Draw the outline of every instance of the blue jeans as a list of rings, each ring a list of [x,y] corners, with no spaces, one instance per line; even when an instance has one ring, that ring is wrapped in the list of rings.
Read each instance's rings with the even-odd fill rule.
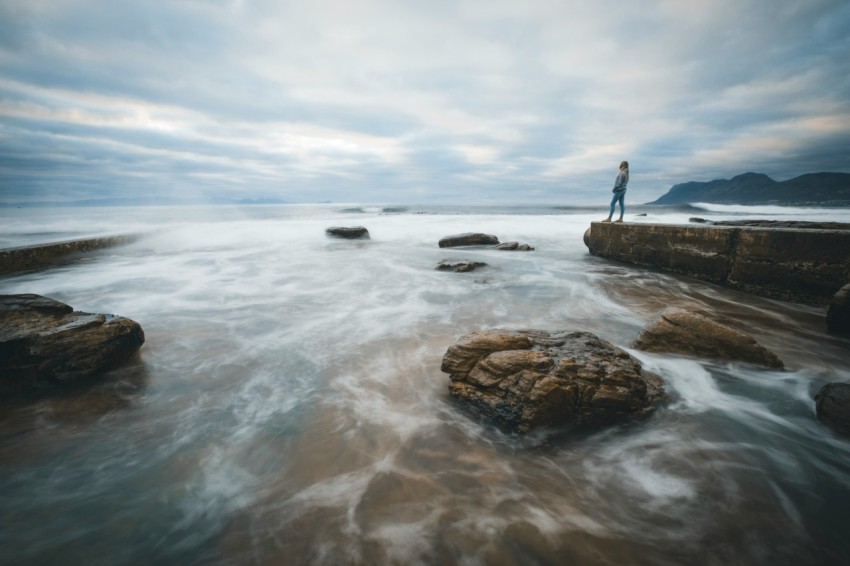
[[[615,206],[617,202],[619,202],[620,210],[620,218],[622,218],[624,214],[625,208],[624,203],[624,199],[625,191],[618,193],[614,193],[612,200],[610,205],[609,218],[613,216],[615,210]]]

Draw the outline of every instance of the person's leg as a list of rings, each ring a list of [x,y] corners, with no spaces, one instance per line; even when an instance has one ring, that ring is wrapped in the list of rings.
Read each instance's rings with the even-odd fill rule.
[[[620,211],[620,216],[618,222],[622,222],[623,221],[624,211],[625,211],[624,200],[625,192],[619,194],[619,198],[617,199],[619,203]],[[611,213],[613,216],[613,205],[612,207]]]
[[[613,216],[615,210],[615,206],[618,200],[618,194],[616,193],[615,192],[611,201],[610,205],[609,216],[602,222],[610,222]]]

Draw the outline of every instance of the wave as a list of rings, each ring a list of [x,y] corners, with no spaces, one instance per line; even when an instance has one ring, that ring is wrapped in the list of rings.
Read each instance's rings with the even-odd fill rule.
[[[359,206],[344,208],[339,211],[342,213],[356,214],[377,213],[383,214],[404,213],[409,211],[409,206],[381,206],[377,205],[375,206]]]
[[[796,220],[803,220],[807,219],[825,221],[850,222],[850,208],[801,207],[773,205],[731,205],[708,203],[694,203],[693,205],[696,209],[709,213],[736,216],[751,216],[762,217],[766,216],[777,217],[792,217]]]
[[[703,212],[711,211],[701,203],[683,204],[659,205],[646,203],[642,205],[635,205],[626,208],[633,210],[652,211],[660,213],[680,213]]]

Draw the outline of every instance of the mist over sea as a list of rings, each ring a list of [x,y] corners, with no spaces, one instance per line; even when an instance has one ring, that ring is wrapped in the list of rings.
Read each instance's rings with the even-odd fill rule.
[[[47,270],[0,278],[0,294],[37,293],[69,304],[80,311],[120,314],[140,322],[147,337],[138,359],[88,388],[0,405],[0,563],[333,564],[839,564],[850,558],[850,440],[835,435],[815,420],[813,396],[825,382],[850,381],[850,340],[825,334],[824,309],[765,299],[690,279],[589,256],[581,238],[591,221],[607,216],[604,207],[323,204],[317,205],[103,208],[0,208],[0,248],[103,235],[141,233],[137,242]],[[552,429],[523,437],[505,434],[464,411],[450,399],[440,361],[447,348],[466,332],[490,328],[587,330],[626,349],[647,368],[663,377],[671,401],[646,422],[582,435]],[[639,352],[628,348],[645,324],[668,305],[708,311],[715,319],[749,333],[786,362],[784,371]],[[627,205],[627,221],[687,223],[689,218],[850,221],[850,210],[702,205],[667,207]],[[533,245],[533,252],[437,248],[440,237],[472,231]],[[369,241],[329,240],[323,231],[330,226],[367,226]],[[469,273],[435,272],[435,265],[447,259],[484,261],[489,267]]]

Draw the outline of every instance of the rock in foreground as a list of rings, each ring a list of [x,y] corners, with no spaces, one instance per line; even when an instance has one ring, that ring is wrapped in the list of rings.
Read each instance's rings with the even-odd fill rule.
[[[564,424],[579,426],[596,426],[626,421],[651,414],[656,404],[665,397],[659,377],[641,370],[641,365],[626,352],[588,332],[551,332],[532,330],[517,331],[495,330],[468,334],[449,348],[443,358],[441,370],[450,375],[449,389],[451,394],[482,415],[506,430],[524,432],[540,427]]]
[[[439,248],[464,246],[483,245],[498,245],[499,241],[497,236],[480,233],[465,233],[445,237],[439,240]]]
[[[782,369],[783,363],[776,355],[759,344],[750,336],[727,326],[714,321],[700,314],[677,308],[669,308],[658,314],[653,321],[644,328],[632,347],[649,352],[670,353],[708,359],[738,361]]]
[[[816,402],[816,413],[819,420],[837,432],[850,436],[850,383],[829,383],[822,387],[815,398]]]
[[[0,295],[0,399],[19,393],[42,390],[79,380],[116,367],[136,353],[144,342],[144,332],[139,324],[127,318],[112,315],[75,312],[66,304],[34,294]]]
[[[348,239],[370,239],[370,235],[367,228],[360,226],[356,226],[354,227],[332,227],[326,228],[326,235],[330,237],[334,237]]]

